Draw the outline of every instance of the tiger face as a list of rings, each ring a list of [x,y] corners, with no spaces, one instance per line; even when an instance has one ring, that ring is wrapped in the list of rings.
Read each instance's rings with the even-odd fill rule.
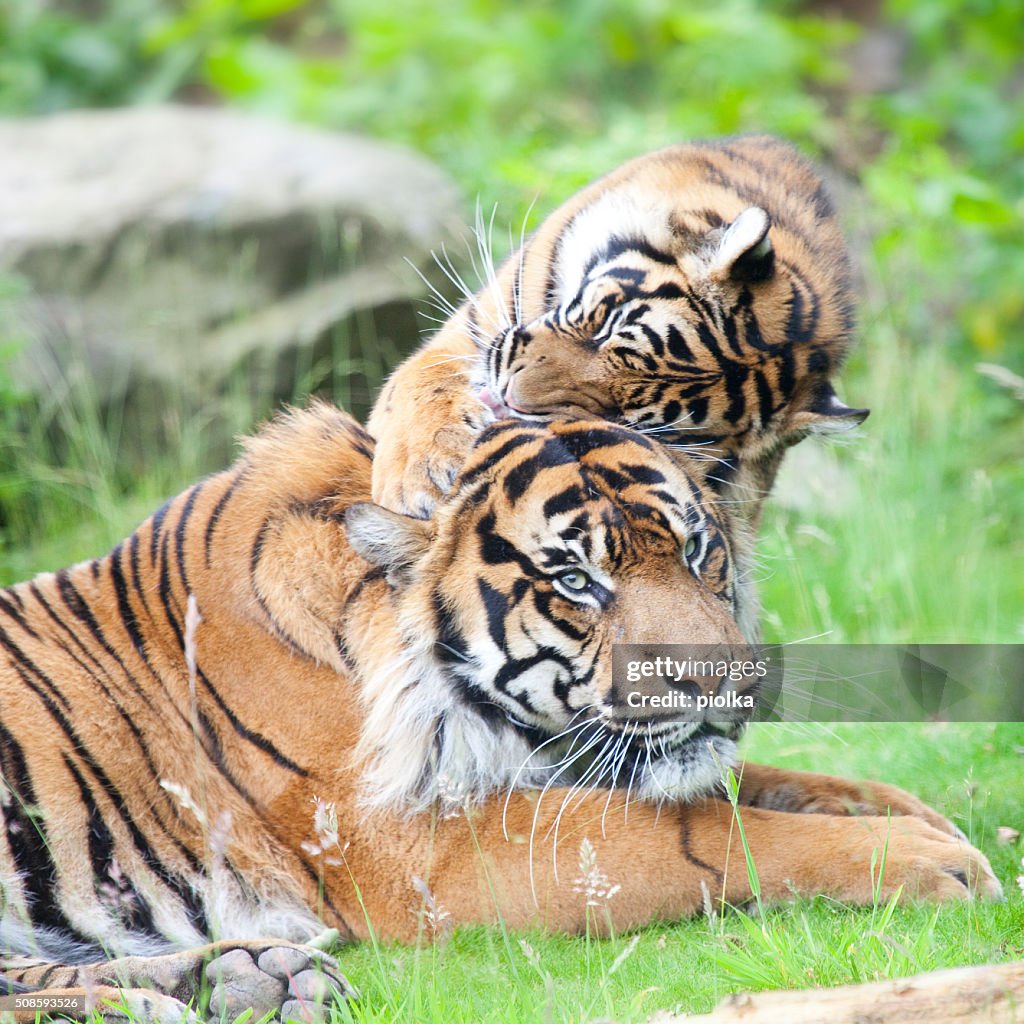
[[[478,396],[497,413],[535,418],[569,414],[609,418],[656,434],[659,440],[673,445],[694,445],[721,458],[756,457],[796,441],[809,432],[847,429],[864,420],[868,411],[847,408],[837,398],[830,382],[846,353],[852,321],[845,248],[821,182],[803,159],[778,140],[746,137],[718,145],[681,146],[640,158],[594,185],[553,216],[558,232],[546,271],[542,296],[534,289],[531,302],[513,302],[514,309],[534,311],[528,317],[509,316],[501,331],[482,345],[487,368],[477,374]]]
[[[386,700],[389,731],[403,716],[420,723],[439,720],[435,773],[460,780],[469,792],[483,792],[523,780],[549,782],[553,765],[565,781],[589,770],[591,782],[613,785],[630,779],[638,795],[686,798],[713,788],[747,716],[741,713],[639,716],[625,712],[613,689],[613,643],[743,645],[735,615],[745,596],[734,570],[727,512],[716,504],[697,465],[689,474],[658,445],[636,433],[606,422],[574,421],[528,424],[505,420],[486,429],[451,492],[429,521],[405,517],[371,504],[356,505],[346,513],[349,543],[388,575],[411,662],[430,662],[435,684],[424,686],[421,666],[415,696],[402,686]],[[691,681],[708,694],[735,685],[717,677]],[[409,752],[391,731],[381,749]],[[401,769],[392,762],[378,774],[392,783]]]

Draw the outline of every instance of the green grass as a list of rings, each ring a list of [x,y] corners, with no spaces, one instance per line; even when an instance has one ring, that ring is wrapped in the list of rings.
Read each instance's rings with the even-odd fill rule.
[[[782,643],[810,637],[833,643],[1008,643],[1024,641],[1024,485],[1024,404],[978,373],[962,351],[907,332],[908,315],[898,295],[879,288],[865,308],[863,333],[841,386],[848,404],[871,407],[873,413],[855,435],[831,444],[805,442],[790,453],[781,474],[778,500],[768,499],[758,555],[767,636]],[[875,266],[872,281],[877,286],[884,270]]]
[[[759,919],[728,909],[710,922],[706,917],[657,926],[609,940],[532,934],[505,936],[499,928],[459,929],[446,945],[424,944],[418,948],[359,945],[341,949],[338,959],[362,996],[341,1017],[358,1021],[542,1021],[579,1022],[608,1017],[618,1022],[642,1021],[657,1008],[689,1013],[709,1011],[727,993],[775,988],[803,988],[897,977],[943,967],[1002,961],[1024,956],[1024,900],[1015,882],[1024,850],[995,843],[995,827],[1022,825],[1020,794],[1024,788],[1024,725],[931,725],[757,726],[748,738],[747,755],[776,764],[886,780],[915,791],[952,818],[988,854],[1007,894],[1005,903],[921,904],[851,908],[822,898],[770,908]]]

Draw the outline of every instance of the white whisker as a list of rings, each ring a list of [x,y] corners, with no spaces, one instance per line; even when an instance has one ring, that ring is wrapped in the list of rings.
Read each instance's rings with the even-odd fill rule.
[[[484,226],[481,206],[478,199],[476,210],[476,227],[477,247],[483,265],[485,286],[489,289],[494,307],[501,319],[501,326],[504,331],[513,327],[505,299],[500,288],[494,266],[492,240],[494,222],[498,206],[493,206],[488,226]]]
[[[534,809],[529,843],[528,858],[530,884],[533,897],[536,903],[536,896],[534,872],[534,843],[539,815],[544,796],[554,783],[578,758],[591,749],[600,741],[604,726],[599,722],[595,722],[598,727],[593,737],[586,740],[586,745],[572,757],[568,753],[562,767],[552,775],[541,790]],[[555,868],[555,879],[557,883],[557,862]],[[573,741],[574,746],[578,736]]]
[[[514,313],[517,325],[523,324],[522,296],[525,256],[525,240],[526,226],[529,218],[537,201],[537,196],[535,195],[523,217],[520,233],[517,275],[517,287]]]
[[[596,780],[600,779],[600,771],[608,754],[609,745],[613,745],[614,736],[606,736],[604,743],[584,775],[570,786],[555,817],[546,834],[545,839],[551,838],[552,844],[552,862],[557,879],[557,856],[558,838],[562,816],[567,806],[576,794],[582,790],[584,785],[591,776],[596,774]],[[594,789],[593,784],[589,789],[581,794],[580,802]]]
[[[530,762],[542,749],[563,739],[573,732],[577,732],[594,722],[590,719],[574,724],[570,718],[570,723],[558,733],[532,749],[516,771],[509,785],[503,807],[502,821],[504,838],[508,841],[507,822],[507,812],[510,799],[522,774],[526,769]],[[573,716],[573,720],[588,709],[582,708]],[[553,770],[558,767],[561,762],[548,767]]]
[[[605,827],[605,821],[611,799],[614,794],[619,772],[629,751],[632,735],[635,734],[636,723],[634,722],[620,733],[619,746],[621,750],[612,766],[610,783],[608,789],[608,793],[601,817],[601,832],[602,838],[606,838]],[[633,732],[627,732],[632,727]]]

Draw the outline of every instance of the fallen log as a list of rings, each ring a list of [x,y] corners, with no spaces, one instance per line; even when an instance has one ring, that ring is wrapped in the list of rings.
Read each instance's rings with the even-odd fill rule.
[[[695,1016],[657,1016],[657,1024],[767,1024],[885,1024],[889,1022],[935,1024],[1024,1024],[1024,960],[1011,963],[941,970],[907,978],[833,988],[731,995],[710,1014]]]

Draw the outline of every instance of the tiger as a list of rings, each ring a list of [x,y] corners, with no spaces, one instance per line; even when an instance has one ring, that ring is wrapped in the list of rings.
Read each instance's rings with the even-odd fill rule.
[[[729,768],[739,774],[743,825],[765,900],[817,893],[869,903],[876,895],[871,867],[880,846],[888,850],[881,892],[959,899],[999,893],[988,862],[940,815],[901,790],[741,762],[735,748],[749,713],[629,718],[613,700],[612,644],[624,639],[645,645],[680,640],[740,647],[730,507],[715,498],[706,462],[687,463],[644,434],[604,420],[497,421],[481,431],[463,468],[426,520],[372,502],[373,438],[343,410],[321,403],[282,415],[247,442],[238,462],[170,500],[109,554],[0,590],[0,851],[2,976],[9,991],[39,990],[113,1002],[138,1018],[189,1021],[247,1010],[306,1021],[353,992],[336,959],[313,940],[327,927],[337,940],[414,940],[444,913],[454,925],[491,923],[580,933],[593,913],[574,882],[583,842],[616,891],[606,926],[621,930],[699,912],[707,891],[737,905],[751,897],[721,779]],[[697,681],[707,694],[722,694],[729,681],[712,675]]]
[[[428,341],[393,373],[372,411],[367,426],[377,442],[373,488],[375,501],[399,511],[426,516],[453,479],[480,429],[495,417],[514,416],[529,420],[569,414],[608,418],[647,432],[672,448],[716,463],[713,483],[724,498],[742,503],[739,538],[750,551],[762,508],[786,448],[809,434],[847,430],[864,421],[869,410],[849,408],[838,399],[832,381],[850,348],[853,314],[848,254],[825,184],[812,165],[789,144],[771,136],[744,136],[715,141],[675,145],[634,159],[582,189],[559,208],[493,273],[486,232],[479,230],[486,281],[474,295],[454,271],[449,274],[465,292],[465,300]],[[745,624],[753,632],[757,617],[752,593]]]

